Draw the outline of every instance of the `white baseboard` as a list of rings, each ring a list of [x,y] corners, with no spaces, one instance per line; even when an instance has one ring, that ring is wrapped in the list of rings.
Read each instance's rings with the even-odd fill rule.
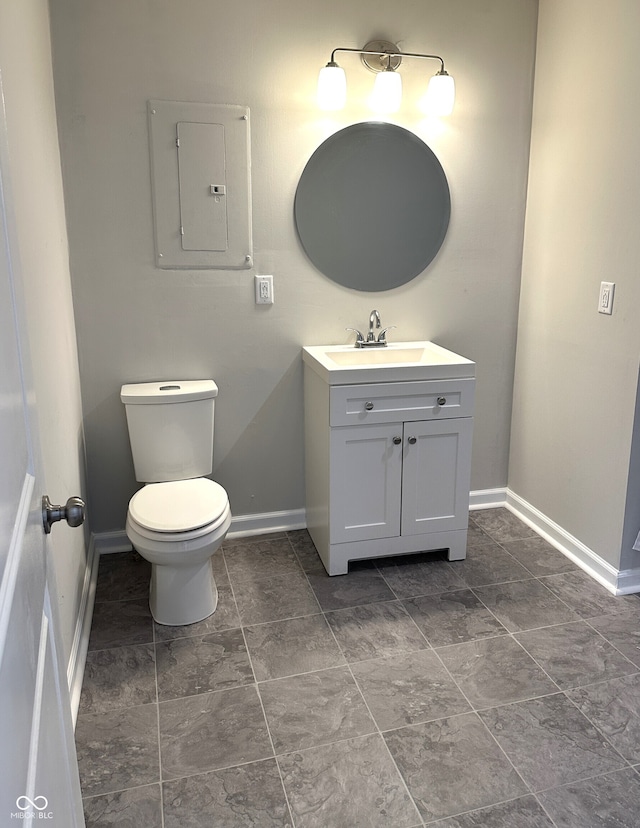
[[[99,561],[99,553],[95,540],[95,536],[92,535],[87,556],[84,578],[69,661],[67,667],[67,678],[69,689],[73,724],[75,729],[78,712],[92,620]]]
[[[298,509],[233,517],[228,537],[234,538],[285,531],[291,531],[306,528],[306,509]]]
[[[237,516],[232,518],[231,526],[227,534],[227,538],[236,538],[287,531],[291,531],[306,528],[306,515],[304,509],[297,509],[267,513]],[[132,550],[132,546],[126,535],[125,530],[95,534],[95,547],[99,555]]]
[[[556,523],[511,490],[505,487],[470,492],[470,510],[506,507],[555,547],[615,595],[640,592],[640,569],[619,571]],[[267,513],[237,516],[233,518],[228,537],[235,538],[306,528],[306,516],[304,508]],[[124,531],[95,534],[95,551],[100,554],[130,550],[131,546]]]
[[[132,548],[131,543],[127,537],[123,529],[118,531],[104,532],[93,534],[92,537],[98,555],[107,554],[130,551]]]
[[[622,571],[618,570],[552,520],[515,493],[507,489],[505,506],[551,544],[575,563],[597,581],[615,595],[619,595],[640,592],[640,569],[626,570]]]
[[[493,508],[505,506],[507,495],[507,488],[497,488],[493,489],[479,490],[470,492],[470,502],[469,507],[471,511],[475,510]]]

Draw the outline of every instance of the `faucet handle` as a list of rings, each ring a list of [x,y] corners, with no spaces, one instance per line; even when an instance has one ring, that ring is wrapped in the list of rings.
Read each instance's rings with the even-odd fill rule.
[[[365,341],[362,333],[357,329],[350,327],[345,328],[346,331],[352,331],[356,333],[355,347],[361,347],[361,343]]]
[[[398,326],[392,325],[383,329],[378,336],[378,340],[376,341],[386,343],[386,334],[388,330],[396,328]]]

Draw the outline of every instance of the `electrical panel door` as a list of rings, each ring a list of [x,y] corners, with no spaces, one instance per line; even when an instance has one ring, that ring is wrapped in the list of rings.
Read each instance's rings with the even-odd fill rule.
[[[148,105],[156,258],[156,266],[168,269],[244,269],[252,267],[251,184],[249,126],[249,109],[243,106],[172,102],[151,100]]]

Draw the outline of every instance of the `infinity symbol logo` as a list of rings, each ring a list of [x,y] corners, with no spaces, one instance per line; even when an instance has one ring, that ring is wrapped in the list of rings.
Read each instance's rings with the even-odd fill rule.
[[[16,807],[21,810],[27,810],[29,807],[34,808],[39,811],[44,811],[48,806],[48,799],[44,796],[36,796],[34,801],[27,796],[23,795],[16,800]]]

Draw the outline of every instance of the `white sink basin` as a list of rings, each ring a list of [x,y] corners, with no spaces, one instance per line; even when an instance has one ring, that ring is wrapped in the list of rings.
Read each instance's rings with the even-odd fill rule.
[[[342,384],[473,377],[475,373],[475,363],[430,341],[389,343],[386,347],[356,348],[352,345],[307,346],[303,348],[303,361],[329,384]]]
[[[386,348],[358,349],[353,347],[348,350],[328,351],[326,354],[328,359],[339,365],[386,365],[400,363],[417,363],[421,361],[424,355],[424,349],[404,347],[400,348],[394,348],[387,346]]]

